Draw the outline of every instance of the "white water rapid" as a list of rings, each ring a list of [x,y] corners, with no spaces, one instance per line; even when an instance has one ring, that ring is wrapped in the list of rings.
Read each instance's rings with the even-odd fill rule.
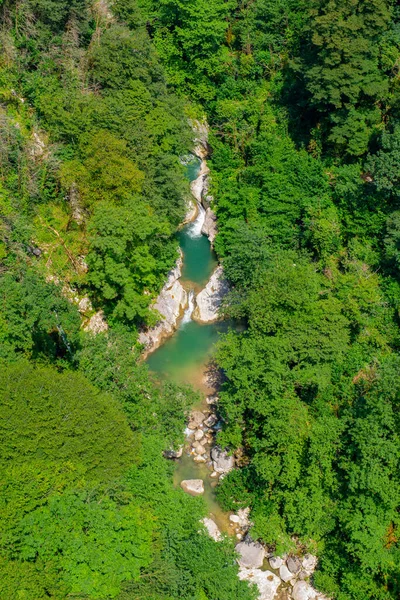
[[[197,238],[202,236],[202,230],[205,220],[206,211],[200,203],[197,203],[198,211],[197,217],[192,223],[188,229],[187,234],[192,238]]]
[[[190,322],[192,319],[192,315],[194,308],[194,292],[195,291],[191,290],[188,295],[188,306],[182,318],[180,326],[182,327],[186,324]]]

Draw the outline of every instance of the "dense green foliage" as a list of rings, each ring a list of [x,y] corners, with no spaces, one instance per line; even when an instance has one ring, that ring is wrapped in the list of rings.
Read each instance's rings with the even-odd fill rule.
[[[226,424],[219,436],[221,445],[240,450],[243,466],[225,478],[218,494],[224,508],[251,505],[254,522],[253,534],[281,552],[302,544],[320,555],[320,567],[314,583],[338,600],[393,599],[399,596],[400,565],[398,540],[400,487],[399,398],[398,374],[400,288],[399,284],[398,115],[398,7],[391,1],[336,0],[304,2],[297,0],[205,3],[159,3],[142,1],[154,30],[154,40],[179,92],[194,95],[205,106],[211,125],[211,165],[219,234],[215,244],[233,288],[225,308],[227,315],[246,321],[246,332],[228,334],[219,346],[217,359],[226,376],[219,405]],[[200,14],[214,6],[229,12],[217,53],[204,45],[201,63],[187,58],[187,37],[193,29],[193,5]],[[203,81],[205,65],[207,82],[193,90],[192,80]]]
[[[241,455],[241,466],[229,474],[217,490],[223,508],[252,507],[253,535],[277,551],[308,549],[320,556],[314,584],[337,600],[396,600],[400,594],[400,383],[400,194],[399,6],[390,0],[116,0],[110,9],[105,2],[37,0],[2,1],[1,9],[0,114],[0,399],[2,407],[0,595],[5,598],[103,598],[171,600],[247,600],[254,593],[237,579],[230,541],[218,545],[197,530],[205,507],[172,487],[172,468],[162,457],[162,450],[180,443],[185,415],[195,396],[190,389],[169,384],[156,386],[137,357],[136,327],[154,322],[149,306],[177,255],[175,231],[183,216],[188,188],[179,159],[191,146],[184,108],[188,98],[206,113],[210,124],[212,189],[219,228],[215,246],[232,287],[224,313],[246,324],[245,331],[228,333],[219,344],[217,360],[226,377],[218,406],[225,423],[218,442]],[[89,295],[95,307],[104,310],[112,329],[94,337],[81,331],[80,324],[92,315],[91,308],[80,313],[67,297]]]
[[[255,594],[238,578],[232,543],[215,544],[198,523],[205,513],[204,501],[192,498],[173,486],[173,465],[164,459],[163,452],[182,443],[186,414],[198,397],[190,388],[152,382],[146,366],[138,361],[137,327],[155,320],[149,307],[177,256],[176,230],[184,214],[189,188],[179,157],[187,153],[192,142],[182,102],[167,88],[166,78],[135,2],[114,2],[112,15],[105,2],[28,0],[1,2],[0,115],[0,419],[2,446],[0,454],[0,595],[4,600],[53,598],[122,599],[253,599]],[[97,309],[103,309],[111,329],[97,337],[82,330]]]

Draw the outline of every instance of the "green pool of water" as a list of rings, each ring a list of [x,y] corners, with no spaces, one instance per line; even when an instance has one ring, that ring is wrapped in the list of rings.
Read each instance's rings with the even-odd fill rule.
[[[198,291],[205,286],[217,265],[216,254],[211,250],[209,241],[207,237],[203,235],[195,236],[191,235],[191,229],[196,225],[191,223],[181,230],[178,235],[180,246],[184,255],[184,261],[182,273],[182,278],[183,282],[191,282]]]
[[[199,158],[194,155],[187,156],[185,168],[186,166],[186,176],[189,181],[193,181],[197,178],[201,164],[201,162]]]
[[[214,324],[202,325],[193,321],[189,321],[181,326],[165,343],[149,356],[147,360],[150,370],[157,374],[160,379],[170,378],[181,383],[191,383],[196,387],[201,387],[201,381],[206,363],[210,357],[214,346],[219,338],[219,334],[227,330],[228,324],[224,322]]]

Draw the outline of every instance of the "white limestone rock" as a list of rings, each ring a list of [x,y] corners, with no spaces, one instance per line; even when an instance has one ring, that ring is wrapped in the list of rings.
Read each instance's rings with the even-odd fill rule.
[[[202,234],[208,237],[210,243],[212,247],[218,231],[217,228],[217,219],[215,214],[209,206],[206,210],[204,222],[202,229]]]
[[[298,581],[294,584],[292,594],[293,600],[317,600],[319,594],[311,585],[304,581]]]
[[[277,570],[282,566],[283,562],[282,558],[278,556],[271,556],[269,559],[269,563],[272,569]]]
[[[214,471],[220,474],[226,474],[230,472],[234,467],[234,460],[233,456],[229,456],[226,451],[222,450],[220,447],[216,446],[211,450],[211,458],[213,461],[213,465]]]
[[[220,531],[217,525],[211,518],[206,517],[201,520],[207,530],[210,537],[216,541],[218,541],[222,540],[222,536]]]
[[[239,554],[238,563],[241,568],[252,569],[257,569],[262,566],[265,556],[265,551],[262,545],[256,542],[246,540],[236,545],[235,550]]]
[[[239,524],[242,529],[249,529],[251,524],[249,518],[250,513],[250,509],[251,508],[247,507],[238,510],[237,513],[240,520]]]
[[[194,479],[192,480],[183,480],[180,485],[183,490],[187,493],[193,496],[203,495],[204,491],[204,485],[203,480],[199,479]]]
[[[228,284],[223,274],[223,266],[218,266],[212,275],[209,281],[203,290],[196,296],[196,307],[193,313],[193,319],[202,323],[209,323],[217,321],[219,318],[219,311],[224,297],[227,293],[229,289]]]
[[[306,572],[307,576],[311,576],[314,572],[316,568],[318,561],[317,557],[313,555],[309,554],[306,554],[303,559],[302,562],[302,566],[304,571]]]
[[[85,331],[93,333],[95,335],[106,332],[108,329],[108,325],[104,318],[104,314],[103,311],[99,311],[94,314],[84,328]]]
[[[279,575],[283,582],[284,581],[286,583],[290,581],[293,577],[293,573],[289,570],[285,564],[282,564],[279,569]]]
[[[194,198],[196,199],[197,203],[201,205],[203,196],[204,190],[208,188],[208,180],[210,171],[205,160],[202,160],[197,178],[191,182],[190,187],[191,192]]]
[[[185,217],[183,222],[182,225],[184,225],[193,221],[194,221],[198,213],[198,210],[197,203],[193,202],[194,201],[190,199],[187,204],[187,208]]]
[[[262,571],[259,569],[241,569],[239,572],[239,579],[254,584],[258,587],[259,595],[259,600],[273,600],[281,583],[280,579],[270,571]]]
[[[181,254],[174,268],[170,271],[166,282],[158,297],[152,307],[162,316],[156,326],[150,329],[143,331],[139,334],[139,341],[145,348],[145,355],[156,349],[161,343],[165,337],[172,334],[176,328],[178,319],[187,305],[188,301],[187,294],[179,280],[182,268],[182,254]]]
[[[302,564],[298,557],[292,556],[290,556],[287,560],[287,566],[292,574],[296,574],[300,571]]]

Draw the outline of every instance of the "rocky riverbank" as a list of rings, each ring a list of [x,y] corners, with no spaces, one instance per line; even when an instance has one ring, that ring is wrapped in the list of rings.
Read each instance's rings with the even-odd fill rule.
[[[238,539],[236,548],[240,579],[256,585],[259,593],[258,600],[329,600],[326,596],[315,589],[312,584],[312,577],[318,563],[317,556],[299,553],[280,556],[271,553],[269,549],[251,538],[250,531],[252,524],[249,518],[251,509],[245,508],[229,515],[229,528],[225,533]],[[207,396],[207,408],[192,411],[189,417],[186,432],[186,446],[179,451],[181,456],[183,452],[189,452],[195,463],[203,463],[209,468],[208,476],[215,487],[235,466],[235,457],[216,444],[216,435],[222,424],[218,415],[218,394]],[[224,534],[211,514],[200,521],[206,533],[217,542],[223,539]],[[203,479],[182,480],[181,487],[186,493],[196,496],[204,494],[205,488]]]
[[[185,288],[181,281],[182,273],[183,257],[181,252],[175,266],[168,275],[166,282],[152,307],[160,316],[158,323],[153,327],[141,331],[139,335],[139,341],[144,347],[143,357],[145,358],[160,346],[165,339],[174,333],[178,326],[179,321],[188,305],[190,290]],[[213,199],[208,193],[210,185],[209,170],[206,159],[210,151],[208,143],[208,127],[205,122],[193,121],[192,125],[195,137],[193,152],[201,162],[197,178],[191,182],[191,193],[194,200],[188,201],[187,213],[182,225],[193,222],[194,226],[198,223],[198,234],[207,236],[212,244],[217,232],[215,215],[210,207]],[[227,284],[223,276],[223,271],[220,265],[214,272],[206,286],[197,296],[194,300],[193,318],[201,323],[211,323],[219,320],[219,309],[227,289]]]
[[[140,332],[138,340],[144,347],[145,356],[160,346],[164,339],[170,335],[175,331],[179,319],[188,304],[188,296],[180,281],[183,263],[182,252],[175,266],[169,273],[165,284],[152,308],[157,311],[162,317],[156,326],[147,330]]]

